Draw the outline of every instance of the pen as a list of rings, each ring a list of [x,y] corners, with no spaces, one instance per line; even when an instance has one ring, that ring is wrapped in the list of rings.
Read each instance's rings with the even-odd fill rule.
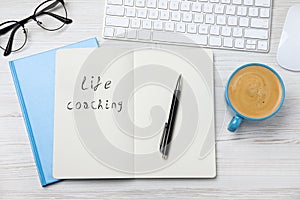
[[[173,135],[174,128],[176,120],[177,112],[179,104],[180,96],[181,96],[182,84],[182,75],[180,75],[177,82],[176,87],[174,91],[171,106],[168,121],[169,122],[165,123],[164,129],[160,143],[160,150],[163,159],[167,159],[169,154],[169,151]]]

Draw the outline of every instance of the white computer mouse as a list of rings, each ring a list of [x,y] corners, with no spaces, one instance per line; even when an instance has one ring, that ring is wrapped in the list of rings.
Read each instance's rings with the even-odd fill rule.
[[[277,58],[278,64],[282,67],[289,70],[296,71],[300,71],[300,4],[294,6],[289,9],[282,34],[278,49]]]

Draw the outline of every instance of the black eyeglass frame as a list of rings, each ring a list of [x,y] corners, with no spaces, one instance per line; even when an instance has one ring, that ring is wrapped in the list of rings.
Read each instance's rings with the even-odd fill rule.
[[[34,20],[39,26],[45,30],[50,31],[56,31],[62,28],[65,24],[69,24],[72,23],[72,19],[67,18],[67,12],[64,1],[62,0],[47,0],[43,2],[34,10],[34,14],[20,21],[7,21],[1,24],[0,25],[1,26],[7,23],[15,22],[15,23],[6,27],[2,29],[0,29],[0,36],[5,34],[12,30],[10,34],[10,36],[4,52],[4,56],[7,56],[12,52],[18,51],[24,47],[27,41],[27,32],[25,28],[25,24],[29,22],[30,20]],[[39,16],[43,15],[46,14],[64,23],[60,27],[53,29],[48,29],[41,25],[43,24],[37,20],[38,15]],[[25,41],[23,45],[19,48],[18,49],[13,51],[12,48],[14,38],[15,34],[20,27],[22,27],[25,35]],[[45,11],[54,7],[61,3],[66,14],[65,17],[49,12]],[[47,3],[53,1],[55,1],[53,3],[49,5],[45,8],[38,12],[37,12],[40,8],[42,6]],[[3,48],[4,47],[0,47],[2,50]]]

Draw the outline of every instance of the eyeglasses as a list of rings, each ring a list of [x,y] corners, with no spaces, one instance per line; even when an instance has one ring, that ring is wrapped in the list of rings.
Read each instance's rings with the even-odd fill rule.
[[[4,50],[4,56],[7,56],[14,52],[18,51],[24,47],[27,41],[27,31],[25,28],[25,24],[32,20],[36,21],[39,26],[44,29],[48,31],[56,31],[62,28],[66,24],[72,23],[72,20],[67,18],[67,11],[63,0],[47,0],[42,3],[35,9],[34,14],[20,21],[7,21],[1,24],[0,25],[0,48]]]

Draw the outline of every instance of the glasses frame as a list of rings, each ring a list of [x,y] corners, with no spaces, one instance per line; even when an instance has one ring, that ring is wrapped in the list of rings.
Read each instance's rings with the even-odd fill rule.
[[[7,56],[11,54],[11,52],[15,52],[18,51],[24,47],[27,41],[28,35],[27,37],[27,32],[25,28],[25,24],[26,24],[32,20],[34,20],[38,25],[39,26],[45,30],[50,31],[56,31],[64,27],[65,24],[71,24],[73,21],[67,17],[67,12],[64,1],[62,0],[47,0],[38,5],[39,6],[34,10],[34,14],[22,20],[18,21],[13,20],[4,22],[5,23],[0,24],[0,26],[1,26],[7,23],[16,22],[4,28],[0,29],[0,36],[6,34],[10,31],[11,31],[8,42],[7,43],[6,48],[1,47],[1,49],[4,49],[4,56]],[[42,22],[38,21],[37,17],[43,15],[48,15],[64,23],[60,27],[53,29],[48,29],[43,26],[42,27]],[[21,26],[23,29],[23,31],[25,35],[25,41],[23,45],[19,48],[16,50],[12,50],[13,42],[15,34]],[[65,17],[63,16],[58,15],[51,12],[46,12],[46,10],[53,8],[59,4],[60,2],[66,14]],[[47,3],[53,1],[53,3],[52,3],[40,11],[39,12],[40,7]]]

